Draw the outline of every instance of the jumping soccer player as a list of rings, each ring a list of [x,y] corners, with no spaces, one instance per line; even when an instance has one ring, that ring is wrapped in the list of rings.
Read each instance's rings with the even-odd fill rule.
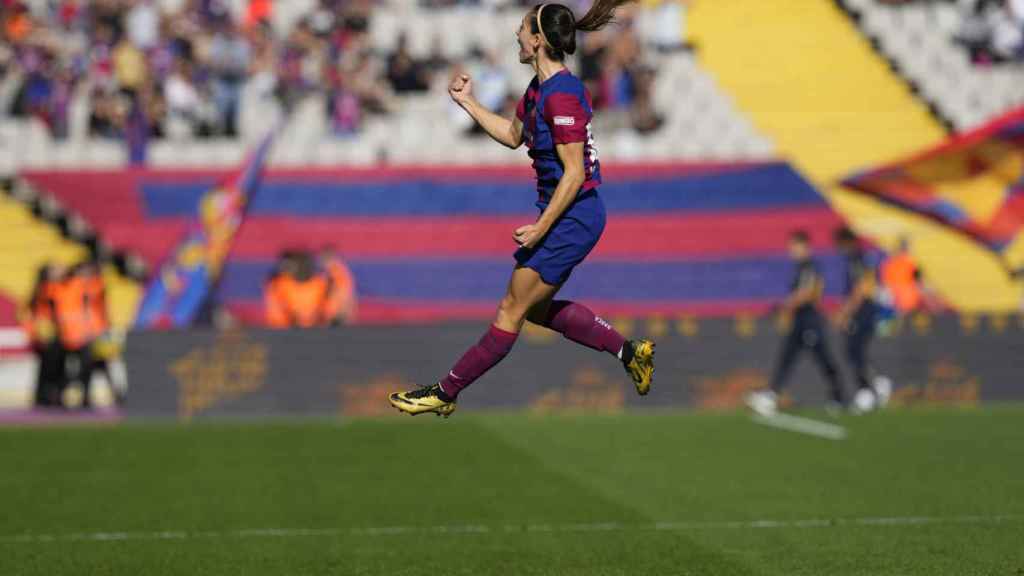
[[[611,21],[615,9],[629,0],[596,0],[585,16],[577,22],[570,8],[560,4],[543,4],[527,12],[517,32],[520,62],[532,66],[536,74],[519,103],[515,119],[506,119],[484,108],[473,95],[471,78],[464,74],[453,79],[448,94],[497,142],[515,150],[525,142],[537,176],[539,219],[534,223],[518,227],[512,235],[519,248],[514,255],[517,263],[493,324],[476,345],[470,348],[440,382],[432,386],[390,395],[390,403],[398,409],[411,414],[431,412],[448,417],[455,409],[458,395],[508,354],[526,320],[557,331],[576,343],[618,356],[641,396],[648,393],[653,375],[654,343],[648,340],[628,341],[587,307],[578,303],[553,299],[576,265],[583,261],[597,243],[605,226],[605,208],[598,191],[601,175],[591,127],[592,109],[590,96],[583,83],[566,68],[564,59],[576,51],[576,33],[599,30]]]
[[[789,251],[796,267],[789,294],[782,306],[782,312],[791,318],[790,332],[786,337],[769,389],[756,391],[747,396],[746,402],[751,409],[764,416],[775,415],[777,408],[777,397],[787,382],[787,378],[801,351],[810,350],[829,386],[832,405],[840,408],[844,406],[844,392],[836,362],[829,348],[827,336],[827,322],[819,307],[824,288],[824,280],[812,257],[809,236],[804,230],[796,230],[789,237]]]

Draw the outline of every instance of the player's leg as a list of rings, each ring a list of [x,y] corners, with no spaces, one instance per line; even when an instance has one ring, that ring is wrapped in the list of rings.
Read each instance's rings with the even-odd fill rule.
[[[439,383],[433,386],[409,392],[392,394],[390,400],[393,406],[411,414],[431,412],[447,416],[454,410],[457,397],[465,389],[505,357],[512,348],[530,309],[540,302],[550,301],[559,287],[545,283],[535,270],[519,266],[514,269],[505,297],[501,301],[495,321],[477,343],[466,351],[449,372]]]
[[[891,391],[891,383],[887,378],[878,376],[869,361],[869,350],[870,344],[875,334],[875,310],[869,305],[863,306],[854,317],[847,333],[846,348],[847,357],[858,384],[858,389],[853,399],[853,405],[855,409],[862,412],[871,410],[886,404]]]
[[[799,320],[794,320],[789,332],[783,342],[770,383],[770,389],[779,394],[788,383],[788,377],[794,365],[805,345],[805,334],[806,328],[805,323]]]
[[[602,351],[620,357],[627,340],[617,332],[611,325],[588,308],[580,303],[564,300],[554,300],[545,302],[531,310],[528,319],[532,322],[549,328],[561,334],[567,339],[598,351]]]
[[[753,410],[761,415],[768,416],[774,415],[777,410],[777,400],[788,381],[788,377],[804,346],[803,337],[804,328],[803,323],[799,318],[795,317],[788,333],[783,342],[768,389],[754,391],[745,398],[746,404]]]
[[[644,395],[649,391],[654,371],[653,359],[655,346],[650,340],[627,340],[608,323],[587,307],[579,303],[565,300],[550,300],[538,303],[528,314],[527,319],[536,324],[547,327],[561,334],[567,339],[598,351],[606,352],[620,359],[633,380],[639,394]]]
[[[870,385],[869,368],[867,364],[867,346],[869,335],[864,332],[861,326],[853,325],[846,335],[846,352],[847,358],[854,373],[859,389],[870,389]]]
[[[822,374],[825,378],[829,387],[830,399],[838,407],[845,406],[845,393],[838,367],[828,344],[827,333],[824,326],[824,322],[820,320],[813,324],[807,335],[808,339],[807,344],[810,348]]]
[[[90,347],[87,344],[78,354],[78,360],[79,368],[78,373],[82,391],[82,398],[80,407],[87,410],[92,408],[91,388],[91,384],[94,368],[92,355]]]

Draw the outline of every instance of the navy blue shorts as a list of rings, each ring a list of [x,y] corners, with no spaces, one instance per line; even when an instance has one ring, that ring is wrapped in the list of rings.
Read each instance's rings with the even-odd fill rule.
[[[597,195],[597,190],[593,189],[585,192],[567,209],[540,243],[532,249],[519,248],[514,255],[518,265],[536,270],[546,284],[556,286],[563,284],[569,277],[573,269],[586,258],[597,243],[604,229],[606,221],[606,212],[602,199]]]

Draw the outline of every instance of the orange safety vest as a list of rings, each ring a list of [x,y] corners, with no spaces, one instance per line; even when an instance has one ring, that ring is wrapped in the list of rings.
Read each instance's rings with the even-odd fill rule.
[[[87,279],[74,277],[55,284],[51,292],[55,310],[58,333],[62,345],[69,350],[78,350],[84,347],[92,340],[87,303]]]
[[[32,300],[26,305],[21,316],[21,325],[32,345],[46,344],[53,339],[54,303],[52,299],[52,292],[55,282],[44,282],[39,287],[37,293],[33,294]]]
[[[880,274],[883,283],[892,296],[894,308],[901,312],[913,311],[921,306],[923,299],[917,276],[917,265],[909,254],[899,254],[886,259],[881,266]]]
[[[106,293],[104,279],[99,275],[85,279],[85,292],[87,311],[87,322],[91,339],[99,338],[111,328],[106,303]]]
[[[282,276],[275,278],[269,282],[265,293],[267,321],[270,326],[280,328],[294,326],[309,327],[323,324],[329,318],[326,314],[329,294],[329,281],[322,276],[317,275],[305,281],[299,281],[289,276]]]
[[[326,270],[330,283],[330,293],[325,310],[326,319],[333,319],[343,312],[348,310],[353,301],[355,290],[354,278],[349,268],[341,261],[337,259],[330,259],[326,265]]]

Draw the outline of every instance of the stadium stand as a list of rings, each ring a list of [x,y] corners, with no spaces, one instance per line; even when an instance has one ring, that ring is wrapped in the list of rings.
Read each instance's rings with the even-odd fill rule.
[[[327,77],[307,79],[301,90],[283,100],[279,93],[291,86],[286,60],[273,64],[267,74],[252,73],[238,91],[238,138],[217,127],[181,132],[179,119],[169,112],[150,119],[146,163],[155,166],[224,166],[239,161],[246,147],[279,118],[288,118],[272,162],[276,165],[366,165],[379,163],[507,163],[520,157],[500,148],[479,146],[479,137],[465,137],[466,122],[443,93],[450,72],[457,67],[483,75],[496,74],[497,105],[507,95],[515,98],[529,80],[529,71],[515,60],[513,35],[522,13],[516,9],[497,10],[488,6],[428,9],[410,1],[372,5],[364,40],[328,41],[308,33],[317,50],[361,51],[343,42],[366,42],[368,73],[386,66],[386,56],[395,52],[399,37],[406,36],[409,54],[417,60],[443,62],[425,92],[402,92],[387,98],[386,113],[372,114],[364,101],[355,129],[339,131],[332,113],[338,98]],[[656,131],[633,129],[635,110],[608,103],[595,128],[602,136],[603,159],[688,159],[769,158],[773,144],[757,132],[696,62],[692,53],[683,49],[662,49],[646,31],[659,25],[660,12],[651,7],[623,17],[624,26],[611,37],[644,38],[628,61],[629,75],[604,73],[609,98],[635,102],[638,76],[653,71],[653,110],[664,119]],[[46,105],[26,106],[18,85],[29,81],[8,65],[2,109],[21,109],[19,116],[5,123],[0,139],[11,153],[5,160],[7,170],[50,166],[109,167],[121,165],[130,158],[130,119],[97,118],[106,108],[131,107],[137,96],[124,96],[124,75],[104,69],[101,58],[69,80],[42,66],[42,94],[69,94],[58,105],[51,101],[56,95],[42,96]],[[244,30],[252,53],[267,41],[286,54],[294,35],[314,28],[323,11],[316,2],[278,2],[264,39],[250,28]],[[154,100],[174,109],[167,95],[177,76],[161,60],[159,46],[147,52]],[[47,32],[78,29],[54,15],[41,2],[31,2],[37,26]],[[45,59],[52,49],[58,62],[70,48],[40,48],[26,40],[14,53],[23,61],[32,56]],[[172,27],[203,18],[182,9],[181,2],[161,1]],[[220,22],[210,15],[191,51],[213,41]],[[241,22],[246,2],[227,3]],[[95,34],[78,40],[105,47]],[[460,34],[440,34],[457,26]],[[160,39],[174,46],[175,36]],[[196,109],[215,105],[211,102],[201,102]],[[204,89],[214,93],[216,84]]]
[[[965,44],[964,36],[976,2],[943,2],[939,1],[890,3],[873,0],[842,0],[842,4],[854,14],[861,31],[876,42],[881,52],[894,63],[895,67],[943,117],[948,118],[956,131],[965,131],[978,126],[1024,103],[1024,61],[995,62],[990,58],[978,59],[978,53]]]

